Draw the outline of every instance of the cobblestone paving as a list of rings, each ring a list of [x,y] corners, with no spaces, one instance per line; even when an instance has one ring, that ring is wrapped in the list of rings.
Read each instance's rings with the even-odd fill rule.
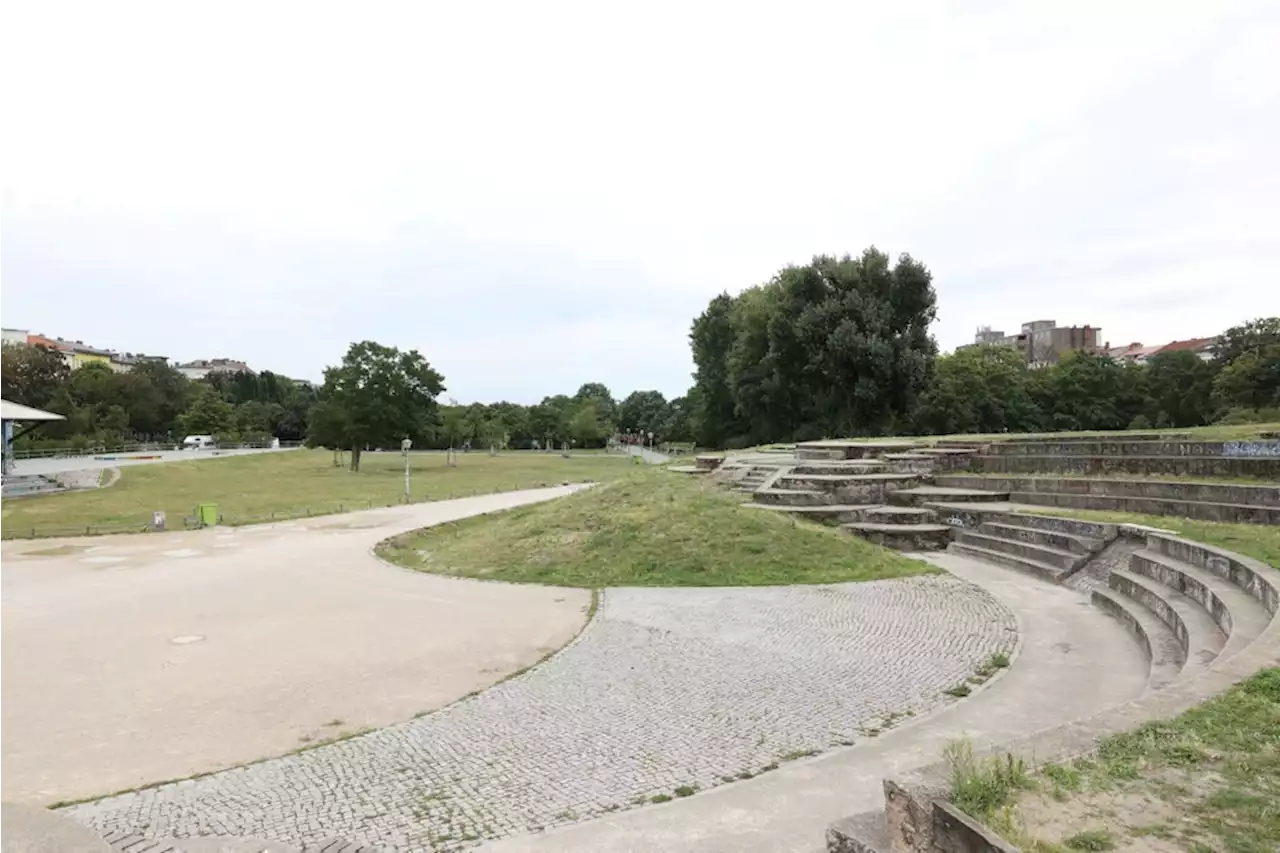
[[[193,780],[71,807],[68,813],[103,833],[128,832],[149,836],[232,835],[273,839],[301,846],[334,837],[393,850],[453,850],[478,841],[573,822],[694,788],[702,790],[765,770],[784,760],[856,741],[909,712],[921,714],[950,699],[940,692],[964,680],[992,652],[1011,650],[1017,640],[1013,615],[986,593],[947,575],[858,584],[750,589],[612,589],[603,594],[600,612],[575,643],[540,667],[434,714],[342,742]]]

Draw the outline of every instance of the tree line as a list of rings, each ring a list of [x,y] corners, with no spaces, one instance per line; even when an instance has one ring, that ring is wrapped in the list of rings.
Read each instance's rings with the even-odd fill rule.
[[[940,357],[929,329],[937,310],[929,269],[906,254],[894,261],[873,247],[859,256],[817,256],[809,265],[785,267],[766,284],[715,297],[692,324],[690,339],[696,374],[686,404],[692,436],[701,446],[736,448],[773,442],[861,436],[1175,428],[1222,422],[1280,420],[1280,318],[1258,318],[1222,332],[1209,361],[1185,350],[1159,354],[1142,364],[1116,361],[1103,354],[1074,352],[1047,366],[1030,365],[1020,350],[998,345],[971,346]]]
[[[187,434],[208,434],[223,442],[296,441],[356,451],[369,447],[395,447],[408,436],[417,448],[438,449],[462,447],[520,449],[569,446],[598,448],[617,435],[656,441],[686,441],[691,438],[685,399],[668,400],[659,391],[637,391],[618,401],[603,383],[585,383],[572,395],[550,395],[535,405],[438,402],[445,382],[420,353],[368,342],[353,343],[340,365],[328,368],[320,388],[270,372],[213,373],[194,382],[164,363],[142,363],[121,374],[100,363],[71,370],[58,352],[41,346],[3,345],[3,399],[64,415],[66,420],[47,424],[18,440],[18,449],[45,446],[80,448],[144,442],[178,443]]]

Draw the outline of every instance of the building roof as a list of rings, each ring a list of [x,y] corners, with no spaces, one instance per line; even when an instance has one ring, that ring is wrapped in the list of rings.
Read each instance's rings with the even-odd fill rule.
[[[1198,352],[1213,346],[1217,341],[1216,337],[1190,339],[1179,341],[1174,341],[1161,348],[1160,352],[1187,351]]]
[[[5,400],[0,400],[0,420],[9,421],[42,421],[65,420],[64,416],[30,407]]]

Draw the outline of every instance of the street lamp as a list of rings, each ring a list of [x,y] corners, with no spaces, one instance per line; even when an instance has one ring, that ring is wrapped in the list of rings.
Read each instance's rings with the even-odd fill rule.
[[[408,502],[410,498],[410,472],[409,451],[412,445],[412,440],[407,437],[401,441],[401,449],[404,460],[404,493],[405,501]]]

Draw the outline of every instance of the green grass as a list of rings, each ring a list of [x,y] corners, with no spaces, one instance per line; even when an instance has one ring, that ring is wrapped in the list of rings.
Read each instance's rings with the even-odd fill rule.
[[[58,535],[145,530],[154,510],[165,510],[169,529],[178,529],[197,503],[216,502],[226,524],[241,524],[354,510],[399,503],[403,492],[403,462],[400,454],[364,454],[358,474],[334,466],[332,452],[300,450],[284,452],[121,467],[121,481],[108,489],[7,500],[3,503],[3,538]],[[459,455],[457,467],[446,466],[444,454],[426,453],[411,456],[412,501],[435,500],[564,482],[601,481],[625,475],[631,468],[623,457],[594,454],[565,458],[558,454],[506,453],[491,457],[485,451]]]
[[[1182,537],[1229,550],[1261,561],[1269,565],[1280,567],[1280,526],[1227,523],[1186,519],[1182,517],[1108,511],[1065,509],[1046,507],[1027,507],[1020,511],[1036,514],[1061,516],[1117,524],[1138,524],[1172,531]]]
[[[1189,435],[1189,440],[1210,441],[1225,441],[1256,438],[1265,433],[1280,432],[1280,422],[1245,424],[1220,424],[1198,427],[1138,430],[1096,431],[1073,431],[1038,433],[957,434],[926,436],[893,436],[905,440],[934,441],[944,439],[998,440],[1020,438],[1038,438],[1051,441],[1057,438],[1096,437],[1108,440],[1122,440],[1127,436]]]
[[[699,478],[658,470],[634,468],[618,480],[547,504],[524,507],[481,518],[472,518],[395,537],[377,546],[380,556],[405,567],[447,575],[595,588],[611,586],[697,586],[829,583],[899,577],[936,572],[932,567],[829,527],[794,520],[780,513],[740,506],[742,498]]]
[[[1010,803],[1017,793],[1031,785],[1026,765],[1022,760],[1009,755],[980,758],[975,755],[970,741],[962,739],[950,742],[944,749],[944,758],[951,773],[951,799],[959,809],[980,820],[990,820],[998,810]]]
[[[1178,836],[1182,849],[1222,851],[1229,853],[1273,853],[1280,848],[1280,667],[1263,671],[1219,696],[1170,720],[1151,722],[1101,742],[1096,756],[1042,769],[1041,778],[1052,784],[1061,811],[1087,818],[1108,812],[1108,832],[1089,828],[1058,842],[1066,849],[1092,851],[1122,847],[1126,838]],[[1010,840],[1030,850],[1055,850],[1057,845],[1037,839],[1039,826],[1025,820],[1026,809],[996,815],[996,831],[1015,827]],[[1176,824],[1151,821],[1155,807],[1174,817]],[[1134,803],[1126,812],[1115,812],[1116,802]],[[991,798],[978,801],[975,808],[986,808]],[[1011,801],[1008,795],[998,805]]]

